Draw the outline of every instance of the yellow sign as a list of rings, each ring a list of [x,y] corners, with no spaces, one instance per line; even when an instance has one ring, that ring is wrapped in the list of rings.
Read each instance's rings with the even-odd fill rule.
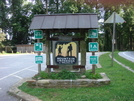
[[[70,41],[72,42],[68,41],[70,42],[64,42],[58,41],[60,42],[56,42],[55,45],[55,62],[58,64],[71,64],[69,65],[74,64],[77,62],[77,43],[75,42]]]

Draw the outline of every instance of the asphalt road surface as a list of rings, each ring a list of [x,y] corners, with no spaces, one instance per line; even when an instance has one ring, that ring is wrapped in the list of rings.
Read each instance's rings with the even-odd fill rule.
[[[134,51],[126,51],[124,52],[119,52],[119,55],[123,57],[124,58],[125,58],[133,62],[134,62]]]
[[[20,100],[8,94],[7,92],[9,88],[20,80],[24,78],[32,77],[33,76],[38,73],[38,66],[39,65],[35,64],[35,58],[36,54],[22,54],[24,55],[20,54],[18,54],[13,55],[0,55],[0,101],[18,101]],[[92,68],[92,65],[89,64],[89,57],[91,54],[92,53],[87,53],[86,60],[86,68],[87,70]],[[45,54],[42,54],[44,61],[44,62],[41,66],[43,71],[44,69],[45,71],[46,65],[45,58]],[[104,53],[105,52],[96,52],[97,57],[98,56]],[[52,60],[52,56],[51,54],[51,58]],[[79,60],[80,62],[80,59]]]
[[[5,55],[0,56],[0,101],[18,101],[20,100],[14,97],[9,95],[7,92],[9,88],[20,80],[24,78],[32,77],[33,76],[38,73],[38,65],[36,64],[35,63],[34,59],[35,55],[33,54],[28,54],[24,55]],[[46,69],[45,68],[45,63],[43,63],[42,66],[42,70]]]

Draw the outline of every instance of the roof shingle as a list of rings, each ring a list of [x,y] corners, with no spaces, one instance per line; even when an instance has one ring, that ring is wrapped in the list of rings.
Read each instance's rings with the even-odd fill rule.
[[[97,14],[87,14],[79,13],[77,14],[61,14],[45,15],[46,14],[40,15],[35,15],[33,19],[29,29],[83,29],[98,28],[98,21]]]

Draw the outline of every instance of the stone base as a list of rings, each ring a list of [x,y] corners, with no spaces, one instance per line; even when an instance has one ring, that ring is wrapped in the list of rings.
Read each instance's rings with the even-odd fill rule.
[[[70,80],[57,80],[45,79],[36,81],[36,83],[34,83],[36,87],[51,88],[65,88],[80,87],[96,87],[110,84],[110,80],[106,75],[105,73],[100,73],[100,75],[104,78],[100,79],[84,79]],[[29,83],[31,82],[27,82]],[[27,84],[29,85],[31,84]]]

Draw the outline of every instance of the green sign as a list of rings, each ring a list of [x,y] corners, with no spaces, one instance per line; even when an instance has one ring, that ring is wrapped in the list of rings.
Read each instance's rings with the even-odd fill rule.
[[[43,43],[34,43],[34,51],[43,51]]]
[[[39,64],[43,63],[43,56],[35,56],[35,63]]]
[[[90,56],[90,64],[98,64],[98,56]]]
[[[42,39],[43,38],[43,34],[42,30],[35,30],[34,33],[34,38],[37,39]]]
[[[96,29],[92,29],[88,30],[89,39],[90,38],[98,38],[98,30]]]
[[[96,42],[89,42],[89,51],[98,51],[98,43]]]

